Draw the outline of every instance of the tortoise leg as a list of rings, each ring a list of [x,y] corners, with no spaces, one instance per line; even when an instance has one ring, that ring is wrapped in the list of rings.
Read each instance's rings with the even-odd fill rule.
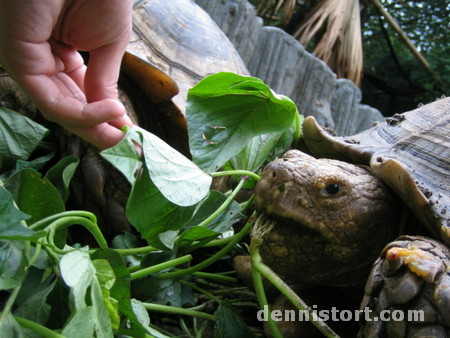
[[[401,236],[395,241],[387,245],[383,251],[380,258],[375,263],[366,285],[364,297],[360,307],[363,315],[359,337],[373,337],[377,336],[392,337],[449,337],[450,331],[450,250],[444,245],[434,240],[418,236]]]

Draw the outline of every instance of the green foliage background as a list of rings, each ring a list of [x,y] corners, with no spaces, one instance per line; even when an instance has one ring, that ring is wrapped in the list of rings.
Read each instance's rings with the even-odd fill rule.
[[[369,0],[360,0],[363,41],[364,67],[364,77],[362,83],[363,103],[376,107],[386,116],[411,110],[421,103],[428,103],[444,95],[450,96],[450,2],[446,0],[427,1],[423,0],[409,0],[405,1],[391,0],[380,0],[383,6],[393,17],[413,43],[423,55],[440,79],[436,80],[417,60]],[[320,0],[297,1],[296,8],[290,23],[282,28],[289,33],[294,33],[302,22]],[[279,26],[283,11],[275,13],[271,10],[265,20],[264,24]],[[266,0],[249,0],[256,7]],[[314,48],[314,41],[306,46],[307,50],[312,52]]]
[[[442,82],[437,81],[423,67],[411,53],[384,19],[380,17],[374,6],[367,5],[363,13],[363,36],[364,68],[366,75],[363,82],[363,98],[364,102],[377,108],[387,115],[405,111],[415,107],[420,103],[427,103],[441,96],[450,94],[450,4],[447,0],[425,1],[398,1],[388,0],[381,2],[386,9],[390,13],[427,60]],[[377,85],[369,77],[374,74],[384,82]]]

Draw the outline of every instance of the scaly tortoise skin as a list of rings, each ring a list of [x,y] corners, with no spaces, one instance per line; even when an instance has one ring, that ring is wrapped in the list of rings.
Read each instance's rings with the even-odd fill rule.
[[[297,283],[342,286],[361,283],[367,276],[374,261],[381,254],[367,280],[362,308],[369,307],[376,316],[382,309],[423,309],[426,319],[421,323],[370,321],[362,321],[361,337],[377,336],[402,337],[428,333],[437,337],[450,334],[450,252],[448,246],[450,242],[450,98],[444,98],[406,113],[397,115],[362,133],[348,137],[334,137],[325,132],[313,118],[306,118],[303,127],[304,140],[308,149],[317,159],[296,150],[289,151],[281,158],[267,164],[254,192],[258,210],[275,223],[275,227],[264,237],[261,253],[264,261],[290,283]],[[417,219],[423,232],[434,239],[417,236],[401,238],[385,246],[400,234],[412,234],[412,218]],[[401,223],[403,205],[416,217],[406,218],[406,224]]]
[[[154,133],[176,149],[188,156],[189,152],[185,113],[187,91],[206,76],[215,73],[225,71],[248,75],[248,71],[234,47],[215,23],[201,8],[191,1],[181,0],[168,1],[162,0],[135,0],[133,12],[133,34],[122,62],[119,86],[122,99],[132,120],[144,128]],[[125,216],[125,207],[129,192],[130,186],[126,179],[116,170],[98,155],[98,150],[75,136],[53,125],[52,128],[58,136],[58,142],[62,155],[74,155],[80,159],[80,164],[71,185],[71,207],[95,212],[106,235],[113,235],[132,228]],[[0,98],[1,104],[46,124],[34,106],[13,81],[0,68]]]

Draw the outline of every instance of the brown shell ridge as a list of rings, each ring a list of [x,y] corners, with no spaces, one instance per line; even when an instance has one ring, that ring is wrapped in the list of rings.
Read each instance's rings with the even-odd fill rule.
[[[345,137],[334,137],[328,134],[311,118],[304,119],[304,131],[305,143],[315,156],[335,158],[354,163],[370,164],[375,173],[395,190],[403,200],[424,224],[438,237],[449,243],[450,239],[450,98],[444,98],[418,108],[403,114],[399,114],[372,128],[356,135]]]
[[[125,52],[122,60],[121,69],[124,73],[132,78],[137,85],[139,85],[151,100],[152,102],[159,103],[167,101],[176,95],[180,91],[175,81],[163,71],[137,56],[129,52]]]
[[[330,134],[320,126],[314,117],[308,115],[303,122],[303,132],[302,136],[310,152],[316,157],[329,158],[354,162],[352,163],[369,165],[370,159],[373,153],[373,149],[369,147],[364,151],[360,148],[356,152],[353,146],[354,142],[351,140],[343,140],[339,137],[335,137]]]
[[[441,238],[448,243],[450,243],[449,237],[446,231],[442,233],[442,227],[447,228],[445,218],[440,217],[436,212],[436,208],[433,203],[426,194],[422,191],[422,187],[416,183],[415,179],[411,175],[409,170],[401,163],[394,159],[388,159],[384,160],[380,158],[373,158],[370,164],[370,166],[374,173],[391,187],[414,214],[435,238]],[[437,230],[441,228],[441,233]]]

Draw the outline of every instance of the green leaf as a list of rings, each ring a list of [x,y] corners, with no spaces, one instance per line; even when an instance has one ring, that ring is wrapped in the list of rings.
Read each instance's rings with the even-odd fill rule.
[[[151,178],[154,184],[169,201],[180,206],[190,206],[196,204],[208,194],[212,180],[211,176],[202,171],[197,165],[159,138],[143,129],[139,128],[139,132],[142,136],[142,146],[145,163]]]
[[[23,338],[25,337],[22,327],[19,325],[11,313],[8,313],[5,318],[3,322],[1,323],[0,330],[2,337],[6,337]]]
[[[45,325],[49,319],[51,307],[47,302],[47,298],[50,293],[56,285],[56,280],[50,283],[48,280],[42,283],[38,283],[32,291],[34,292],[28,292],[29,294],[25,301],[20,304],[14,312],[14,315],[25,318],[32,321],[42,325]],[[23,288],[28,285],[24,283],[21,288],[20,293],[24,292]],[[35,274],[32,274],[33,277],[39,277]],[[39,279],[36,281],[40,281]]]
[[[194,162],[207,172],[215,171],[231,158],[237,155],[254,136],[271,133],[286,131],[292,124],[297,110],[294,103],[290,99],[276,94],[260,80],[256,78],[242,76],[230,73],[218,73],[205,78],[189,91],[188,98],[187,113],[189,140]]]
[[[139,301],[135,299],[132,299],[132,308],[139,322],[142,326],[152,337],[163,338],[168,338],[170,337],[163,334],[155,329],[149,326],[150,324],[150,318],[147,310],[142,302]]]
[[[119,170],[127,179],[132,185],[135,180],[136,173],[141,164],[140,157],[136,149],[135,142],[139,144],[141,143],[139,137],[133,129],[127,128],[125,136],[118,144],[99,153],[104,158]]]
[[[194,215],[185,227],[188,228],[179,236],[178,241],[179,244],[184,246],[189,245],[193,242],[205,239],[211,239],[231,229],[233,224],[239,221],[243,216],[240,211],[241,210],[240,206],[237,202],[232,201],[225,210],[221,213],[205,227],[198,225],[208,218],[211,214],[223,204],[227,198],[224,194],[218,191],[211,191],[207,199],[201,203]]]
[[[113,270],[115,278],[115,282],[110,289],[110,296],[116,300],[117,300],[119,313],[124,316],[124,328],[127,334],[133,336],[141,336],[146,330],[141,324],[133,310],[131,302],[130,287],[130,275],[121,256],[116,251],[109,249],[98,249],[91,257],[94,261],[94,262],[100,259],[107,260]]]
[[[24,252],[25,246],[25,241],[16,241],[10,240],[6,241],[0,240],[0,290],[6,290],[14,288],[21,284],[26,275],[26,267],[28,263]]]
[[[65,209],[64,203],[59,193],[47,178],[41,178],[41,174],[33,169],[22,169],[10,177],[6,183],[5,186],[12,194],[19,209],[32,216],[27,223],[31,224],[48,216],[58,213],[63,212]]]
[[[143,238],[148,241],[150,245],[158,245],[160,242],[158,235],[169,230],[178,230],[182,228],[191,217],[194,211],[195,207],[181,207],[167,200],[153,183],[149,177],[148,170],[144,168],[132,188],[126,207],[126,215],[131,224],[141,233]]]
[[[223,212],[208,224],[205,226],[208,228],[219,233],[222,233],[229,230],[231,226],[240,220],[243,216],[241,213],[241,207],[236,201],[232,201]],[[192,218],[186,226],[187,227],[200,224],[202,222],[211,215],[211,213],[220,207],[225,202],[228,197],[220,191],[211,191],[207,199],[201,203],[198,209]]]
[[[47,324],[50,328],[55,329],[61,329],[68,321],[72,310],[69,306],[69,302],[71,302],[71,299],[69,299],[70,290],[61,278],[56,279],[56,284],[54,288],[47,298],[47,302],[51,307],[51,312],[50,316],[51,320]]]
[[[105,259],[97,259],[92,261],[92,262],[95,267],[96,271],[96,275],[99,281],[103,297],[104,304],[108,310],[110,316],[113,329],[115,331],[119,328],[120,320],[118,309],[118,300],[110,296],[110,291],[115,283],[115,275],[113,270],[109,262]]]
[[[285,152],[291,144],[293,139],[293,134],[289,128],[288,132],[278,132],[270,134],[258,135],[251,139],[240,153],[231,160],[231,162],[234,168],[254,171],[260,167],[266,160],[273,160],[278,155]],[[276,149],[278,145],[278,148],[282,148],[281,151]]]
[[[152,278],[148,279],[143,279],[134,281],[132,286],[135,294],[141,299],[147,299],[151,302],[179,307],[183,306],[182,305],[181,296],[182,291],[182,287],[180,283],[176,281],[169,279],[161,279]]]
[[[272,134],[266,134],[257,136],[251,139],[238,155],[234,157],[231,161],[233,167],[246,170],[253,171],[259,168],[278,141],[282,133],[274,133]]]
[[[69,337],[101,337],[111,337],[113,333],[110,314],[106,306],[99,280],[96,274],[96,269],[91,261],[88,253],[80,251],[73,251],[64,255],[60,261],[60,267],[61,275],[66,285],[70,287],[70,293],[74,303],[72,315],[69,321],[62,331],[62,334]]]
[[[37,158],[31,161],[19,160],[17,160],[15,169],[18,170],[26,168],[31,168],[37,170],[39,170],[54,157],[54,153],[51,153]]]
[[[5,239],[26,239],[35,240],[40,237],[45,233],[39,232],[37,233],[31,230],[24,225],[23,221],[30,218],[30,216],[17,209],[13,197],[10,192],[6,190],[3,186],[0,186],[0,238]]]
[[[249,328],[243,321],[240,315],[235,312],[230,306],[224,304],[220,304],[215,314],[217,318],[214,329],[214,338],[226,338],[230,337],[243,338],[248,338],[255,337],[253,333]]]
[[[206,240],[211,240],[215,238],[221,234],[220,232],[214,231],[204,227],[200,226],[195,226],[191,227],[181,234],[177,240],[180,246],[190,246],[193,242],[197,241]]]
[[[49,169],[45,177],[53,184],[60,194],[64,202],[66,201],[69,195],[69,188],[70,182],[77,168],[79,163],[79,159],[74,156],[66,156],[60,160],[53,167]]]
[[[158,234],[158,238],[160,243],[166,248],[173,250],[174,246],[178,236],[179,231],[177,230],[169,230],[162,233]]]
[[[16,112],[4,107],[0,107],[0,166],[9,165],[14,161],[21,159],[22,160],[27,160],[36,147],[48,132],[48,130],[30,119]]]

